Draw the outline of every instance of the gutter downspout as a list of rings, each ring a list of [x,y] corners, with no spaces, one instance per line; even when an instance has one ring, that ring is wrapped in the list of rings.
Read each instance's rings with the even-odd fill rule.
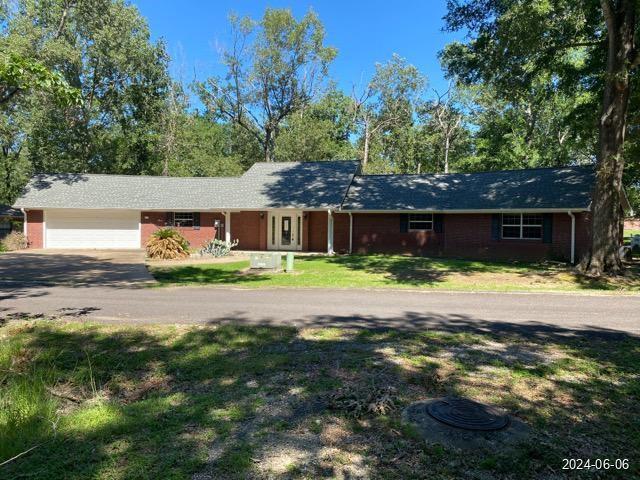
[[[353,220],[352,213],[348,211],[349,219],[349,254],[353,253],[352,252],[352,247],[353,241],[352,243],[353,237]]]
[[[231,213],[230,211],[226,211],[224,215],[225,215],[225,243],[228,245],[232,244],[231,243]]]
[[[575,264],[575,215],[570,211],[567,212],[571,219],[571,241],[570,260],[572,265]]]
[[[26,238],[27,236],[27,214],[24,208],[20,208],[21,213],[22,211],[23,217],[23,233]]]

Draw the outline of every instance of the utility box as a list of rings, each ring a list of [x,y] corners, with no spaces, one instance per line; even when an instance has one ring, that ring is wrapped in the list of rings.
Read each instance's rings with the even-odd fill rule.
[[[263,253],[250,253],[250,268],[260,270],[270,270],[277,271],[281,269],[282,265],[282,254],[273,252],[267,252]]]
[[[285,271],[288,272],[293,272],[294,270],[294,255],[291,251],[286,254],[286,264]]]

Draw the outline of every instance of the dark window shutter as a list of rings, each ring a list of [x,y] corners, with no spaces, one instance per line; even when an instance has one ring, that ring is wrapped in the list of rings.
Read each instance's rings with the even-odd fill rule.
[[[435,233],[443,233],[444,215],[442,214],[434,214],[433,218],[434,230]]]
[[[174,226],[174,219],[173,212],[166,212],[165,215],[165,226]]]
[[[543,216],[543,236],[542,234],[543,243],[552,243],[552,235],[553,217],[553,213],[544,213]]]
[[[502,216],[499,214],[493,214],[492,217],[492,240],[500,240],[501,236],[501,230]]]
[[[409,214],[400,214],[400,232],[402,233],[406,233],[408,232],[409,220]]]
[[[193,226],[195,230],[199,230],[200,228],[200,212],[194,212],[193,215]]]

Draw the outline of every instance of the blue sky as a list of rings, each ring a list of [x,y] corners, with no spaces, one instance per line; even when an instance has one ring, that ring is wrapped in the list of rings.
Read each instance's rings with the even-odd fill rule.
[[[443,23],[442,18],[446,11],[446,0],[404,1],[397,0],[343,1],[320,0],[316,1],[237,1],[219,0],[211,1],[185,0],[181,1],[131,0],[147,19],[154,39],[163,37],[168,45],[168,50],[173,59],[172,73],[189,84],[195,76],[199,79],[224,72],[220,63],[219,48],[229,43],[228,13],[233,12],[259,19],[267,7],[290,8],[299,19],[310,7],[318,14],[326,29],[326,44],[338,48],[338,55],[331,67],[331,77],[348,93],[353,85],[364,84],[371,77],[376,62],[386,62],[394,52],[405,58],[429,78],[429,88],[443,90],[446,86],[437,57],[438,51],[452,40],[461,39],[462,35],[442,32]]]

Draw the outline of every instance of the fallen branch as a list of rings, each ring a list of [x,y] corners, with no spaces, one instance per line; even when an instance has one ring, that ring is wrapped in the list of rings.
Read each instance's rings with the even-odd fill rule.
[[[0,462],[0,467],[1,467],[22,456],[37,448],[42,445],[42,443],[34,446],[25,451],[20,453],[13,457],[1,463]]]

